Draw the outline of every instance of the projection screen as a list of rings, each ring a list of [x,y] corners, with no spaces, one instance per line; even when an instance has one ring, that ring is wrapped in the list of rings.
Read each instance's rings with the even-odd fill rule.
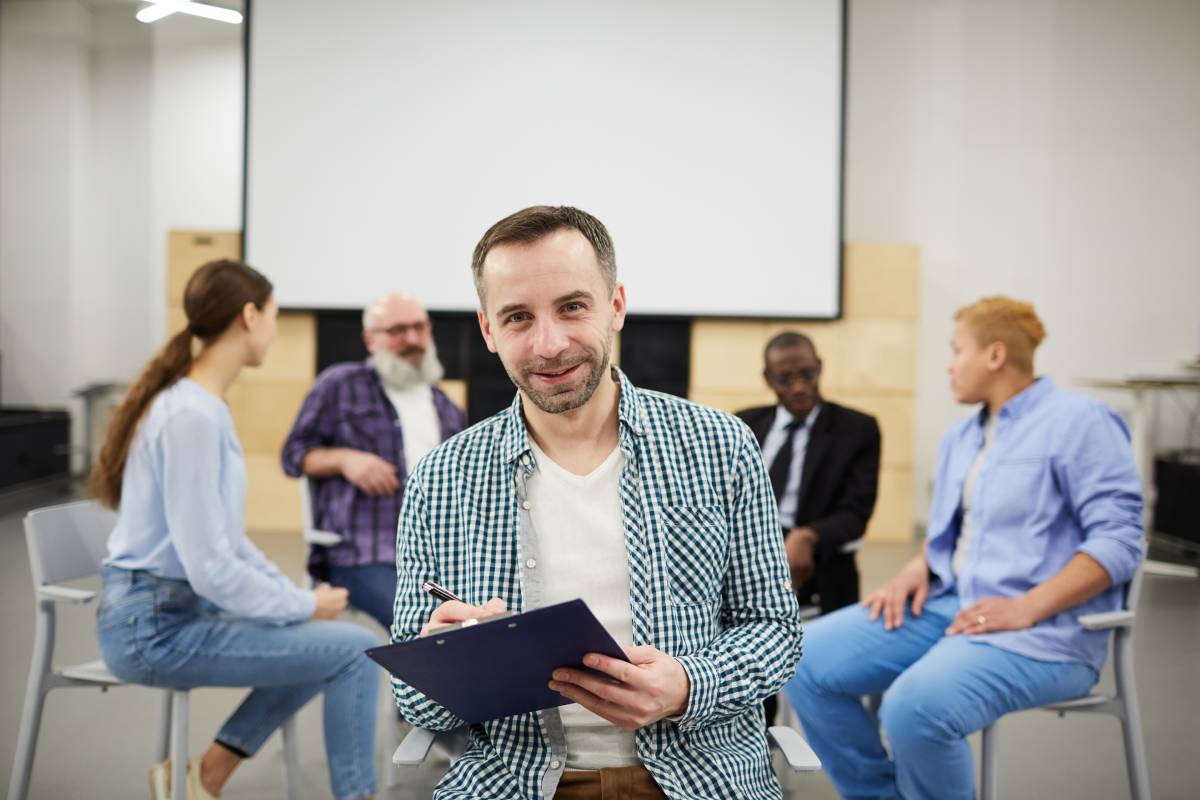
[[[593,2],[425,0],[255,0],[249,3],[245,231],[247,260],[275,281],[278,302],[285,308],[357,308],[385,290],[412,291],[434,310],[473,310],[477,305],[469,269],[472,248],[489,225],[515,210],[534,204],[575,205],[598,216],[611,231],[632,314],[833,319],[840,315],[843,88],[843,8],[840,0]]]

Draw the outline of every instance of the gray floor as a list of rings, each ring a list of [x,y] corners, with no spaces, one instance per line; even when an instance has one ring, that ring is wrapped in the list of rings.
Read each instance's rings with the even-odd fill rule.
[[[1137,668],[1154,796],[1160,800],[1200,798],[1199,695],[1195,686],[1200,658],[1200,581],[1147,576],[1137,637]],[[49,694],[30,793],[32,798],[145,798],[159,692],[129,686],[111,691],[63,690]],[[1120,798],[1128,796],[1119,726],[1112,718],[1077,716],[1060,719],[1040,711],[1006,717],[1000,728],[1002,798]],[[21,520],[24,508],[59,501],[61,497],[31,497],[0,503],[0,585],[5,586],[0,621],[0,777],[7,788],[23,697],[33,630],[33,601]],[[231,799],[281,796],[280,766],[277,739],[239,770],[223,796]],[[329,797],[321,740],[320,707],[314,702],[300,716],[300,750],[306,798]],[[197,754],[243,695],[238,690],[206,689],[193,693],[191,727],[192,751]],[[94,659],[92,606],[66,608],[61,618],[56,663]],[[915,550],[915,545],[869,545],[859,555],[865,588],[878,586]],[[298,539],[279,535],[258,537],[258,544],[292,576],[301,576],[303,552]],[[403,774],[403,785],[379,794],[389,798],[426,798],[445,763]],[[820,799],[837,797],[824,775],[784,777],[787,797]],[[1104,675],[1101,686],[1111,686],[1111,676]]]

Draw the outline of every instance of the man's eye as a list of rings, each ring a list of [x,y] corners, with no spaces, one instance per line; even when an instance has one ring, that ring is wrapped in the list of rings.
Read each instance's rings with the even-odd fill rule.
[[[586,307],[582,302],[573,302],[564,305],[562,311],[569,313],[577,311],[584,310]]]
[[[519,312],[510,315],[505,319],[506,324],[514,324],[526,321],[529,316],[523,312]]]

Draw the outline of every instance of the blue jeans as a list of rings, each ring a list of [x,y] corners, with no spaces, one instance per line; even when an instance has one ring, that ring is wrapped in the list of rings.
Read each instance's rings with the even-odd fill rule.
[[[783,688],[802,723],[807,738],[838,792],[846,798],[972,799],[975,795],[973,763],[965,736],[982,729],[1006,713],[1081,696],[1098,680],[1094,669],[1082,663],[1042,661],[943,633],[961,606],[957,594],[949,593],[928,601],[920,617],[913,617],[909,608],[901,628],[887,632],[881,619],[871,623],[866,609],[853,605],[817,620],[805,629],[803,653],[795,677]],[[876,722],[862,704],[862,697],[885,692],[880,719],[891,750],[891,759],[883,747]]]
[[[346,588],[348,592],[348,603],[366,613],[376,620],[384,629],[390,631],[394,620],[394,606],[396,595],[397,573],[395,564],[371,564],[360,566],[344,566],[330,565],[329,570],[329,582],[334,586]]]
[[[251,756],[275,730],[317,694],[324,693],[324,738],[333,794],[337,798],[359,798],[375,793],[374,738],[378,676],[375,666],[362,652],[378,644],[375,636],[360,626],[343,622],[313,621],[283,625],[226,616],[214,605],[196,594],[186,581],[158,578],[146,572],[108,566],[103,569],[103,590],[97,614],[97,633],[102,657],[113,674],[127,682],[165,688],[187,689],[205,686],[254,687],[215,738]]]

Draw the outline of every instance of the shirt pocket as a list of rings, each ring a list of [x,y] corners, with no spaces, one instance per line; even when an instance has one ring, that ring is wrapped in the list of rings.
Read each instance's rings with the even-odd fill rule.
[[[728,530],[722,509],[714,506],[660,506],[666,547],[667,570],[671,604],[675,606],[713,606],[720,601],[723,580],[728,559]]]
[[[1024,527],[1024,522],[1036,514],[1042,503],[1042,496],[1046,486],[1046,475],[1050,461],[1045,457],[1019,457],[1010,458],[997,462],[987,475],[982,477],[982,497],[990,522],[1003,526]]]
[[[336,429],[337,443],[351,446],[355,449],[378,453],[386,434],[391,426],[389,419],[387,425],[383,424],[379,410],[370,406],[349,406],[338,410]]]

